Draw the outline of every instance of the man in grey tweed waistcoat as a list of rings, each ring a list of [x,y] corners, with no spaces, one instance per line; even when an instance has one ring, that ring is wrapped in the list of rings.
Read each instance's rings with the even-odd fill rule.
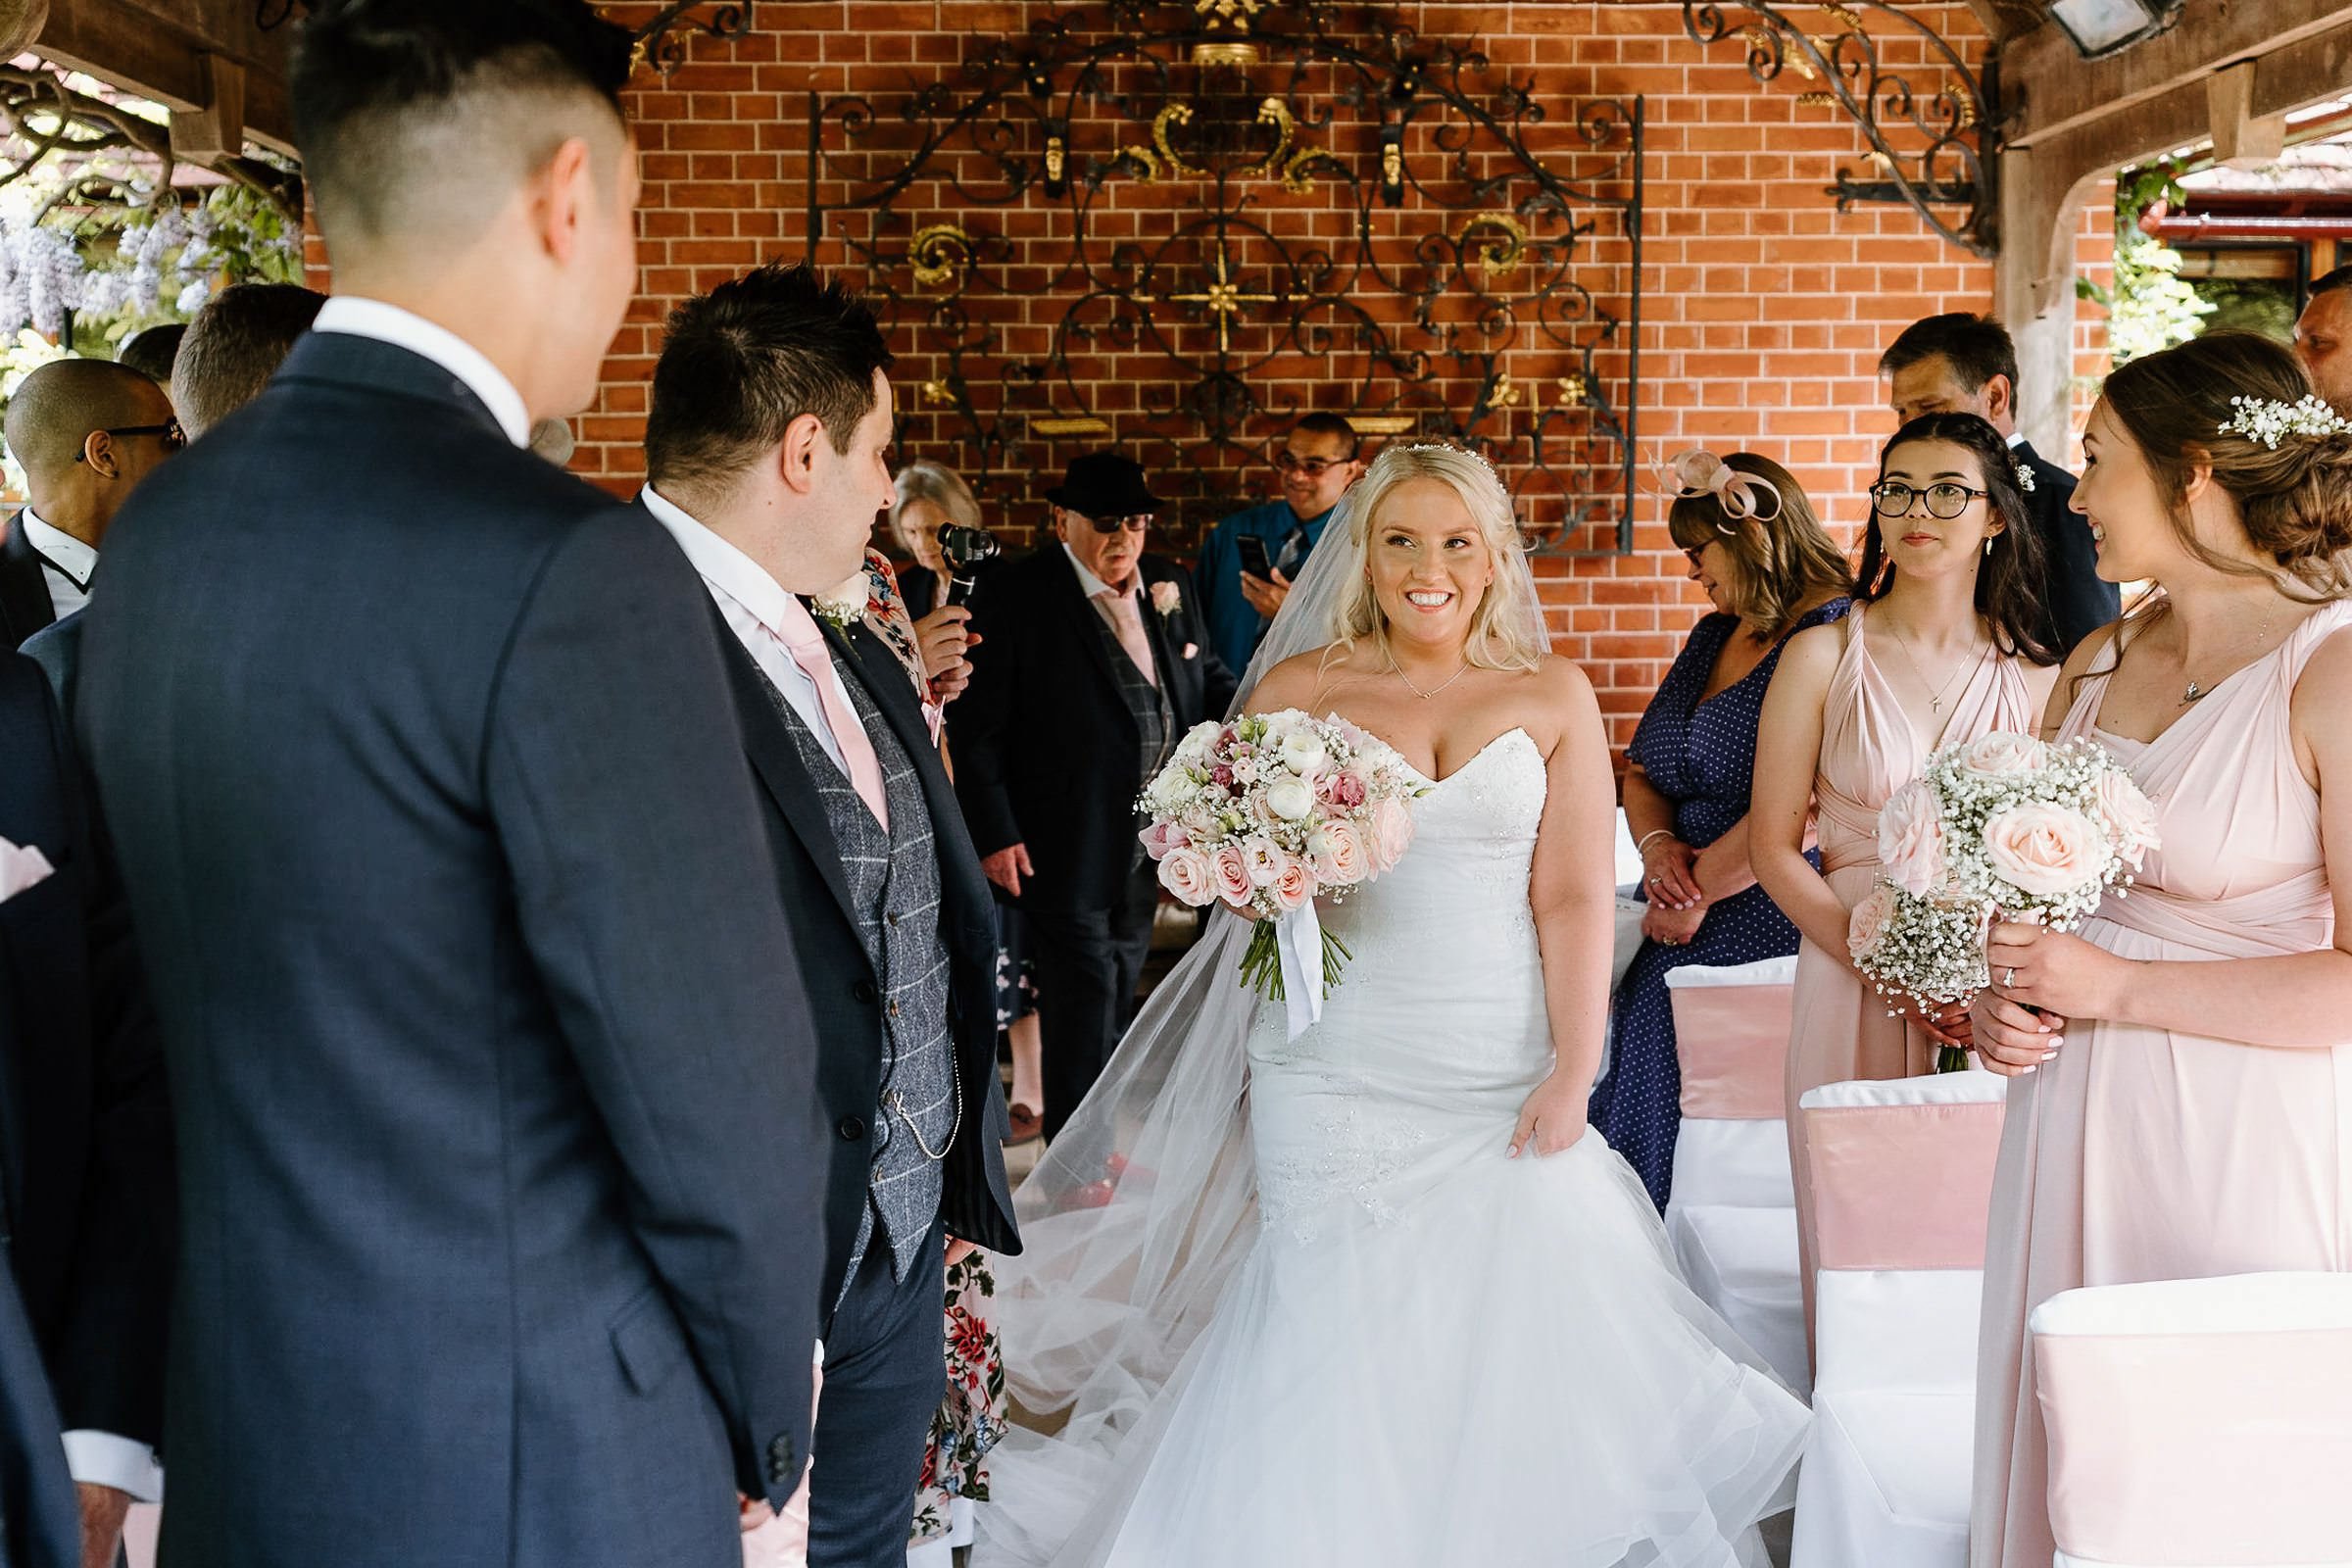
[[[988,893],[909,671],[860,624],[820,621],[809,602],[857,575],[877,512],[891,505],[889,355],[868,309],[808,269],[767,266],[675,311],[653,382],[644,507],[669,531],[710,590],[749,760],[770,809],[771,863],[744,869],[780,882],[819,1037],[818,1091],[836,1137],[827,1192],[828,1256],[823,1278],[824,1382],[811,1449],[809,1563],[815,1568],[903,1565],[928,1426],[945,1390],[943,1264],[950,1249],[1018,1250],[1000,1149],[1006,1125],[995,1061],[994,924]]]

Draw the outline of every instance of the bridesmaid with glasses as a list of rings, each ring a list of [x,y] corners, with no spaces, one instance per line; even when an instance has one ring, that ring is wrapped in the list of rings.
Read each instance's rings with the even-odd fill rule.
[[[1876,839],[1879,810],[1943,746],[1998,730],[2033,731],[2056,678],[2056,655],[2040,641],[2042,554],[2026,514],[2014,458],[1992,425],[1973,414],[1936,414],[1906,423],[1884,448],[1862,555],[1860,600],[1842,621],[1800,633],[1788,643],[1765,702],[1752,797],[1751,857],[1758,880],[1801,933],[1786,1093],[1792,1162],[1801,1174],[1805,1153],[1796,1103],[1803,1092],[1829,1082],[1904,1077],[1931,1071],[1937,1044],[1968,1042],[1967,1012],[1957,1004],[1933,1016],[1889,1016],[1898,1002],[1877,994],[1853,968],[1846,942],[1850,911],[1874,887],[1880,868]],[[1797,1184],[1801,1270],[1810,1332],[1813,1265],[1809,1206],[1801,1178]],[[1804,855],[1809,826],[1818,830],[1820,870]]]

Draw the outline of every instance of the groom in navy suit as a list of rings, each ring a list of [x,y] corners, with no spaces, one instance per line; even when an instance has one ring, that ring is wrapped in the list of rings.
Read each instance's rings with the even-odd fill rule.
[[[707,595],[658,525],[526,451],[531,421],[582,409],[634,286],[635,155],[619,104],[631,38],[575,0],[325,0],[305,23],[290,78],[294,119],[338,291],[267,390],[144,485],[109,533],[106,591],[91,606],[75,714],[123,869],[174,1087],[183,1237],[171,1335],[163,1557],[176,1568],[564,1568],[739,1564],[738,1519],[791,1495],[806,1454],[821,1266],[825,1139],[814,1112],[814,1034],[776,888],[742,872],[767,853]]]
[[[820,621],[808,602],[858,574],[877,513],[894,499],[884,454],[894,435],[887,348],[867,306],[808,269],[768,265],[675,311],[653,381],[644,506],[667,528],[709,588],[747,755],[767,803],[772,856],[745,872],[784,889],[820,1041],[818,1095],[834,1132],[826,1183],[824,1378],[813,1447],[808,1560],[811,1568],[887,1568],[904,1564],[926,1437],[943,1393],[943,1259],[961,1248],[1019,1250],[1002,1154],[1006,1119],[997,1070],[993,903],[908,668],[859,620]]]

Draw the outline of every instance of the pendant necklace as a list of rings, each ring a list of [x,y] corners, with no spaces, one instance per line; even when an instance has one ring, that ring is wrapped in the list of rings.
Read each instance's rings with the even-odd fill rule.
[[[1960,662],[1946,677],[1942,685],[1932,692],[1932,712],[1940,717],[1945,697],[1954,681],[1981,661],[1983,656],[1981,652],[1977,659]],[[1929,685],[1924,672],[1901,632],[1889,624],[1886,629],[1904,655],[1905,659],[1924,689]]]
[[[2191,675],[2187,680],[2183,693],[2176,707],[2186,707],[2211,694],[2221,682],[2216,682],[2216,687],[2203,686]],[[2258,643],[2268,638],[2273,623],[2267,621],[2256,627],[2254,641]]]
[[[1396,662],[1392,655],[1390,660],[1391,668],[1416,697],[1424,701],[1430,700],[1460,679],[1470,666],[1466,660],[1451,676],[1434,688],[1425,691],[1418,687]]]

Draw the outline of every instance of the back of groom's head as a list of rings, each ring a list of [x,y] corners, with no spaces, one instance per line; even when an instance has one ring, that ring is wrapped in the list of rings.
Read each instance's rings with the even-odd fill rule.
[[[325,297],[297,284],[246,283],[230,286],[208,302],[188,330],[171,376],[172,402],[187,437],[193,441],[240,407],[259,396],[301,335],[309,330]]]
[[[631,34],[596,16],[582,0],[323,0],[304,23],[290,72],[290,97],[297,140],[329,246],[396,242],[442,246],[470,240],[567,141],[582,139],[606,172],[618,166],[628,139],[619,95],[630,70]]]
[[[794,419],[813,415],[835,453],[847,454],[858,426],[876,407],[876,377],[893,360],[872,311],[858,295],[803,264],[789,268],[772,262],[680,305],[671,315],[653,379],[646,439],[649,477],[666,493],[726,491],[745,468],[781,443]]]

